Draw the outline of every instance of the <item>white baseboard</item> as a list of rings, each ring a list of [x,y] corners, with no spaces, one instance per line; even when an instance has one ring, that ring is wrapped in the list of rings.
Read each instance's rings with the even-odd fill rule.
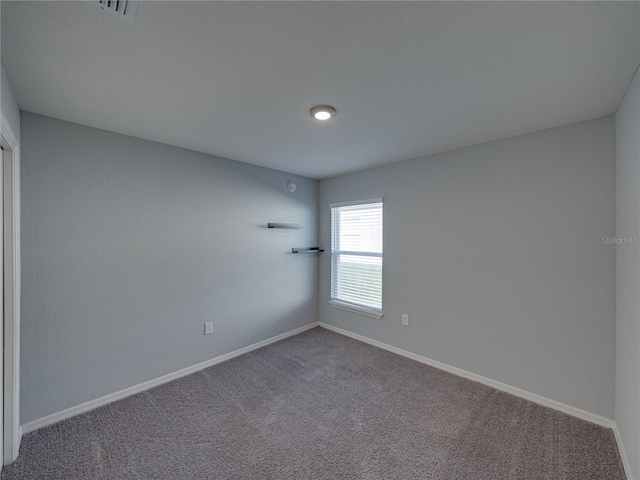
[[[284,333],[234,351],[177,371],[107,395],[61,411],[57,412],[27,423],[21,426],[22,432],[25,434],[74,416],[152,388],[196,372],[231,359],[241,355],[298,334],[318,326],[317,322]]]
[[[551,399],[493,380],[471,372],[425,357],[369,338],[322,322],[318,322],[320,327],[327,329],[363,342],[400,355],[453,374],[462,377],[469,379],[539,404],[568,414],[607,428],[614,428],[614,421],[606,418]]]
[[[626,453],[626,450],[623,443],[622,438],[616,424],[614,424],[613,429],[614,434],[618,445],[618,448],[624,468],[626,476],[628,480],[635,480],[632,475],[630,463]]]

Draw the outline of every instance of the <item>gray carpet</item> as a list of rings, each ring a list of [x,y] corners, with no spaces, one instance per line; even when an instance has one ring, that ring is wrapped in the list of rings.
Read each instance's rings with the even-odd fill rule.
[[[3,469],[1,479],[476,479],[535,479],[616,480],[625,478],[612,431],[458,377],[317,327],[304,333],[164,385],[26,435],[17,462]]]

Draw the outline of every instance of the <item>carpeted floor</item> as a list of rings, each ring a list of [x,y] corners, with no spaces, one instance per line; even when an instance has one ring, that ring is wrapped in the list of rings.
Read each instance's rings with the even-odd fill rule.
[[[535,479],[616,480],[625,478],[612,431],[317,327],[304,333],[164,385],[26,435],[17,462],[3,469],[1,479],[296,479]]]

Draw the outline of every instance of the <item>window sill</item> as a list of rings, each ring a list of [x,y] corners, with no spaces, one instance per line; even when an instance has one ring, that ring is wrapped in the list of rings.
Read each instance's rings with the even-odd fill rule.
[[[366,316],[379,319],[383,317],[384,313],[381,311],[364,307],[362,307],[341,302],[337,300],[331,300],[328,302],[332,307],[351,312],[360,314]]]

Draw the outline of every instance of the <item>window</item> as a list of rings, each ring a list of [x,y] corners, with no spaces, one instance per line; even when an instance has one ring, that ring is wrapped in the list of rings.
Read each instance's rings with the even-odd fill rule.
[[[380,318],[382,314],[382,284],[383,238],[382,228],[383,216],[383,207],[382,198],[331,205],[331,304],[334,306]]]

